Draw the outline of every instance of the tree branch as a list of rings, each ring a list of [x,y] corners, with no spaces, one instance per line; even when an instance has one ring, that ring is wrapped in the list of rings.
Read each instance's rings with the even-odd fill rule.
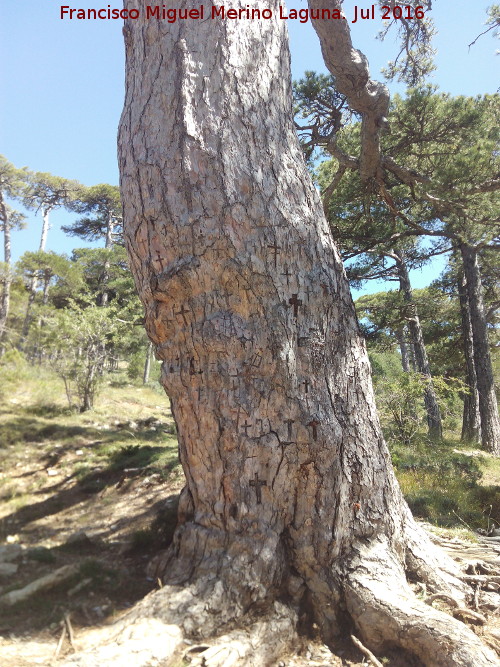
[[[365,182],[375,178],[380,167],[380,130],[385,126],[389,105],[389,92],[385,85],[370,79],[368,62],[363,53],[353,47],[348,23],[344,20],[328,21],[314,18],[312,22],[320,41],[324,61],[329,70],[335,78],[337,90],[346,97],[351,108],[362,115],[361,149],[360,162],[360,177]],[[309,0],[310,9],[326,9],[342,12],[341,0]]]

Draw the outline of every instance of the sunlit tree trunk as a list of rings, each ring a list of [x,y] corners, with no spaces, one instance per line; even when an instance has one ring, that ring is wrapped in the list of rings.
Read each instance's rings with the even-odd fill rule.
[[[472,328],[465,276],[461,276],[458,289],[461,316],[463,345],[464,357],[466,365],[466,381],[469,391],[464,398],[463,418],[461,439],[466,442],[477,443],[481,443],[481,420],[479,410],[479,396],[477,386],[477,378],[474,360],[474,348]]]
[[[43,207],[42,212],[42,228],[39,247],[39,251],[45,251],[48,236],[48,232],[50,228],[50,223],[49,219],[51,208]]]
[[[406,307],[406,318],[413,346],[417,371],[426,378],[424,393],[424,400],[426,411],[429,434],[435,437],[442,437],[442,427],[440,411],[432,381],[431,373],[416,305],[414,301],[408,272],[405,260],[404,253],[400,250],[393,250],[400,287]]]
[[[409,570],[433,589],[450,590],[463,598],[463,589],[438,566],[438,555],[413,520],[398,488],[377,420],[366,353],[358,329],[348,285],[316,191],[307,172],[292,125],[289,60],[285,20],[246,21],[192,20],[171,24],[145,19],[126,22],[126,99],[119,132],[119,152],[126,242],[136,283],[145,308],[147,332],[163,362],[161,380],[170,399],[178,431],[179,451],[187,482],[180,501],[179,523],[171,549],[157,561],[157,571],[167,585],[138,609],[179,624],[184,635],[203,636],[254,609],[261,618],[280,608],[293,626],[300,612],[315,621],[327,642],[343,633],[347,618],[374,651],[392,643],[420,656],[429,665],[477,665],[494,665],[492,655],[463,624],[415,599],[405,578]],[[245,665],[269,665],[283,633],[264,634]],[[128,0],[127,8],[144,7],[138,0]],[[183,594],[171,584],[187,586]]]
[[[402,328],[397,329],[395,333],[398,344],[400,350],[402,367],[404,372],[408,373],[410,370],[410,361],[409,357],[408,348],[405,338],[405,332],[403,326]]]
[[[477,250],[464,242],[460,247],[463,263],[470,314],[470,318],[473,337],[474,360],[477,382],[479,409],[481,420],[481,441],[484,448],[496,455],[500,455],[500,424],[489,345],[487,327],[483,299],[481,278],[477,254]]]
[[[151,342],[147,346],[144,368],[143,373],[143,384],[145,385],[149,382],[151,365],[151,356],[153,352],[153,346]]]
[[[0,354],[2,354],[4,349],[1,343],[5,333],[10,306],[10,297],[12,277],[11,272],[11,227],[7,210],[1,191],[0,192],[0,220],[2,227],[4,239],[4,254],[5,272],[2,281],[2,291],[0,307]]]

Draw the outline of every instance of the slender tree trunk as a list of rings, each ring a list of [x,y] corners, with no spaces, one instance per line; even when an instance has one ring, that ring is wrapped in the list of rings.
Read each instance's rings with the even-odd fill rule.
[[[21,334],[21,347],[23,347],[28,335],[31,323],[31,312],[39,282],[38,272],[34,271],[28,290],[29,288],[29,296]],[[42,229],[39,247],[39,251],[45,251],[48,234],[50,226],[49,219],[51,208],[44,207],[42,210]]]
[[[494,655],[463,624],[415,599],[406,580],[405,569],[427,582],[430,588],[452,590],[462,599],[465,591],[437,565],[440,557],[412,519],[395,479],[376,415],[368,362],[345,275],[316,191],[307,172],[293,127],[286,22],[282,20],[248,21],[191,20],[168,24],[144,18],[125,22],[126,60],[126,99],[118,138],[126,241],[135,280],[146,311],[146,328],[162,360],[162,382],[169,395],[178,430],[179,452],[188,483],[181,497],[178,526],[171,549],[157,561],[157,572],[167,584],[129,615],[126,622],[140,622],[141,614],[169,625],[170,648],[179,645],[183,635],[200,636],[221,632],[221,626],[253,612],[260,637],[232,657],[241,665],[270,665],[279,642],[292,636],[299,612],[315,621],[326,641],[342,634],[347,620],[375,652],[392,643],[418,655],[429,665],[493,665]],[[138,0],[127,0],[126,8],[144,8]]]
[[[149,342],[146,353],[143,375],[143,384],[145,385],[149,382],[151,363],[151,358],[153,350],[153,343]]]
[[[48,232],[50,228],[50,224],[49,219],[51,208],[42,208],[42,229],[39,247],[39,251],[45,251],[47,242]]]
[[[432,381],[431,373],[424,342],[416,305],[414,301],[409,276],[403,251],[395,249],[393,253],[396,258],[396,265],[400,288],[406,307],[406,318],[413,345],[417,371],[427,378],[424,393],[424,400],[427,416],[429,435],[438,438],[442,436],[442,426],[440,412]]]
[[[22,350],[26,342],[28,336],[31,323],[32,315],[32,308],[35,300],[36,294],[36,288],[39,280],[35,277],[33,277],[30,284],[28,297],[28,301],[26,307],[25,315],[22,328],[20,340],[20,346]]]
[[[109,213],[108,220],[106,229],[105,244],[105,248],[109,250],[114,245],[113,238],[114,229],[116,225],[114,217]]]
[[[7,211],[2,193],[0,191],[0,218],[2,225],[4,236],[4,252],[5,274],[2,281],[2,291],[0,309],[0,354],[2,354],[4,349],[2,342],[5,334],[10,306],[10,297],[12,277],[11,270],[11,228]]]
[[[464,357],[466,365],[466,381],[469,391],[464,398],[463,418],[461,440],[465,442],[476,443],[481,443],[481,419],[479,409],[479,395],[477,387],[477,378],[474,360],[474,350],[473,335],[469,304],[465,277],[463,274],[459,280],[458,289],[461,317],[462,333],[464,353]]]
[[[415,349],[412,341],[410,341],[409,344],[409,353],[410,367],[413,372],[417,372]]]
[[[402,328],[397,329],[395,333],[398,343],[400,350],[401,356],[401,360],[403,371],[407,373],[410,371],[410,362],[409,358],[408,349],[405,338],[405,332],[403,326]]]
[[[103,286],[103,291],[100,298],[100,306],[106,306],[109,299],[109,293],[106,288],[109,280],[109,274],[110,264],[109,259],[106,259],[102,276],[101,282]],[[105,244],[105,248],[109,250],[113,247],[113,233],[115,226],[115,221],[111,213],[108,217],[108,221],[106,229]]]
[[[473,336],[474,360],[477,382],[479,409],[481,420],[481,438],[482,446],[487,450],[496,455],[500,455],[500,424],[489,345],[486,320],[483,301],[482,285],[477,253],[477,249],[463,242],[460,246],[466,283],[467,293],[470,312],[470,317]]]

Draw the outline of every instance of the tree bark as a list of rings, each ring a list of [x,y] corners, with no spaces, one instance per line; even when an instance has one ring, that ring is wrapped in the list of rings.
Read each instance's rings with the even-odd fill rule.
[[[430,367],[427,356],[416,305],[414,301],[408,272],[403,251],[397,249],[392,251],[396,262],[396,267],[402,295],[406,305],[406,318],[413,345],[417,370],[427,379],[424,392],[424,400],[427,416],[429,435],[438,438],[442,436],[442,425],[439,407],[433,385]]]
[[[170,399],[178,431],[179,454],[188,482],[180,498],[179,523],[171,549],[157,561],[157,572],[168,585],[134,612],[135,617],[149,615],[180,627],[183,634],[198,637],[217,632],[243,615],[286,619],[292,628],[301,612],[317,623],[326,642],[342,634],[346,621],[354,623],[364,643],[377,652],[390,642],[418,655],[428,665],[494,665],[494,656],[466,626],[414,599],[404,574],[409,570],[435,590],[451,590],[463,599],[464,589],[452,574],[453,564],[437,553],[412,519],[398,487],[376,415],[367,360],[346,278],[318,197],[307,172],[293,128],[289,60],[284,20],[247,21],[193,20],[170,24],[144,18],[125,22],[126,63],[126,99],[119,130],[119,153],[126,243],[135,280],[144,305],[147,331],[162,362],[161,381]],[[242,664],[269,665],[274,656],[271,649],[255,662],[252,657]],[[126,8],[143,8],[139,0],[127,0]],[[277,13],[278,2],[268,4]]]
[[[146,352],[146,354],[143,375],[143,384],[145,385],[149,382],[151,363],[151,357],[153,350],[153,346],[151,342],[149,342]]]
[[[405,338],[405,332],[403,327],[397,329],[395,333],[398,344],[400,349],[402,368],[405,373],[408,373],[410,370],[410,363],[409,358],[408,349]]]
[[[481,441],[484,448],[497,456],[500,455],[500,424],[489,345],[487,327],[483,300],[482,285],[477,250],[472,246],[463,242],[460,246],[466,283],[472,331],[473,335],[474,360],[477,382],[479,409],[481,420]]]
[[[0,307],[0,354],[2,354],[4,349],[1,343],[4,337],[10,308],[10,296],[12,279],[11,270],[11,227],[7,210],[1,191],[0,192],[0,219],[2,222],[2,226],[4,237],[4,251],[5,273],[2,282],[2,295]]]
[[[472,327],[465,275],[462,275],[459,279],[458,289],[461,317],[461,323],[463,343],[464,357],[466,365],[466,381],[469,391],[464,398],[463,416],[461,440],[465,442],[476,443],[481,443],[481,419],[479,409],[479,395],[477,385],[477,378],[474,360],[474,348]]]
[[[106,259],[102,276],[101,282],[104,287],[104,289],[100,296],[100,306],[106,306],[109,299],[109,293],[107,289],[107,284],[109,280],[109,275],[110,263],[109,259]],[[115,220],[111,212],[108,216],[105,239],[105,248],[109,250],[113,247],[113,234],[115,226]]]
[[[49,219],[51,208],[47,207],[42,207],[42,230],[41,234],[39,247],[39,251],[45,251],[49,228],[50,228],[50,224]],[[36,290],[36,283],[35,288]]]

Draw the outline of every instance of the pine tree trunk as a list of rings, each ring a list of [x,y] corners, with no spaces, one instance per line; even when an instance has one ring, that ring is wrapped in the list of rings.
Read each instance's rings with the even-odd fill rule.
[[[113,216],[109,213],[106,229],[105,244],[105,248],[108,249],[112,248],[113,244],[113,236],[115,225],[115,220]]]
[[[373,651],[394,643],[432,665],[493,665],[493,655],[463,624],[415,599],[406,581],[405,570],[427,581],[430,587],[451,590],[463,598],[463,589],[437,565],[440,557],[412,519],[398,487],[378,422],[371,387],[369,366],[346,278],[317,194],[307,172],[293,127],[286,22],[282,20],[192,20],[173,23],[141,19],[126,22],[126,100],[119,131],[119,153],[126,242],[135,281],[145,308],[147,331],[162,362],[161,381],[170,399],[178,431],[179,453],[188,484],[181,495],[178,526],[171,549],[157,561],[157,571],[167,585],[135,612],[179,626],[181,635],[206,636],[247,613],[248,619],[279,618],[293,629],[300,612],[316,622],[327,642],[342,633],[348,617]],[[271,664],[277,643],[289,635],[275,624],[273,634],[261,632],[248,659],[239,657],[237,665]],[[127,9],[143,6],[138,0],[127,0]]]
[[[397,341],[399,346],[401,357],[402,368],[404,372],[408,373],[410,370],[410,364],[407,344],[406,344],[404,328],[402,327],[397,329],[395,333]]]
[[[10,297],[12,277],[11,272],[11,228],[6,207],[4,202],[2,193],[0,191],[0,218],[2,225],[4,236],[4,252],[5,274],[2,281],[2,292],[0,308],[0,354],[2,354],[4,349],[1,344],[5,334],[10,306]]]
[[[464,356],[466,367],[466,381],[469,391],[464,398],[463,418],[461,440],[465,442],[476,443],[481,443],[481,421],[479,409],[479,395],[477,385],[477,378],[474,360],[474,350],[473,335],[469,304],[465,276],[463,275],[459,280],[458,290],[461,316],[462,333]]]
[[[109,280],[109,275],[110,263],[109,259],[106,259],[102,276],[100,281],[104,289],[100,296],[100,306],[106,306],[109,299],[109,293],[107,289],[107,284]],[[115,223],[113,216],[110,214],[108,217],[108,222],[106,227],[105,248],[109,250],[113,247],[113,234]]]
[[[479,409],[481,420],[481,438],[482,446],[488,451],[496,455],[500,455],[500,423],[496,398],[494,381],[483,300],[481,277],[476,249],[466,243],[460,245],[466,284],[470,313],[470,317],[473,336],[474,360],[477,382]]]
[[[438,438],[442,436],[442,427],[440,411],[432,381],[431,373],[424,342],[416,305],[414,301],[408,272],[403,251],[394,249],[393,253],[396,259],[396,267],[402,295],[405,303],[406,317],[414,351],[417,371],[427,378],[424,393],[424,400],[427,416],[429,435]]]
[[[50,226],[49,219],[51,208],[42,208],[42,229],[39,248],[39,251],[45,251],[47,241],[48,233]],[[36,290],[36,284],[35,287]]]
[[[151,342],[149,342],[146,353],[144,368],[143,375],[143,384],[146,385],[149,381],[150,376],[151,360],[151,356],[153,352],[153,346]]]

